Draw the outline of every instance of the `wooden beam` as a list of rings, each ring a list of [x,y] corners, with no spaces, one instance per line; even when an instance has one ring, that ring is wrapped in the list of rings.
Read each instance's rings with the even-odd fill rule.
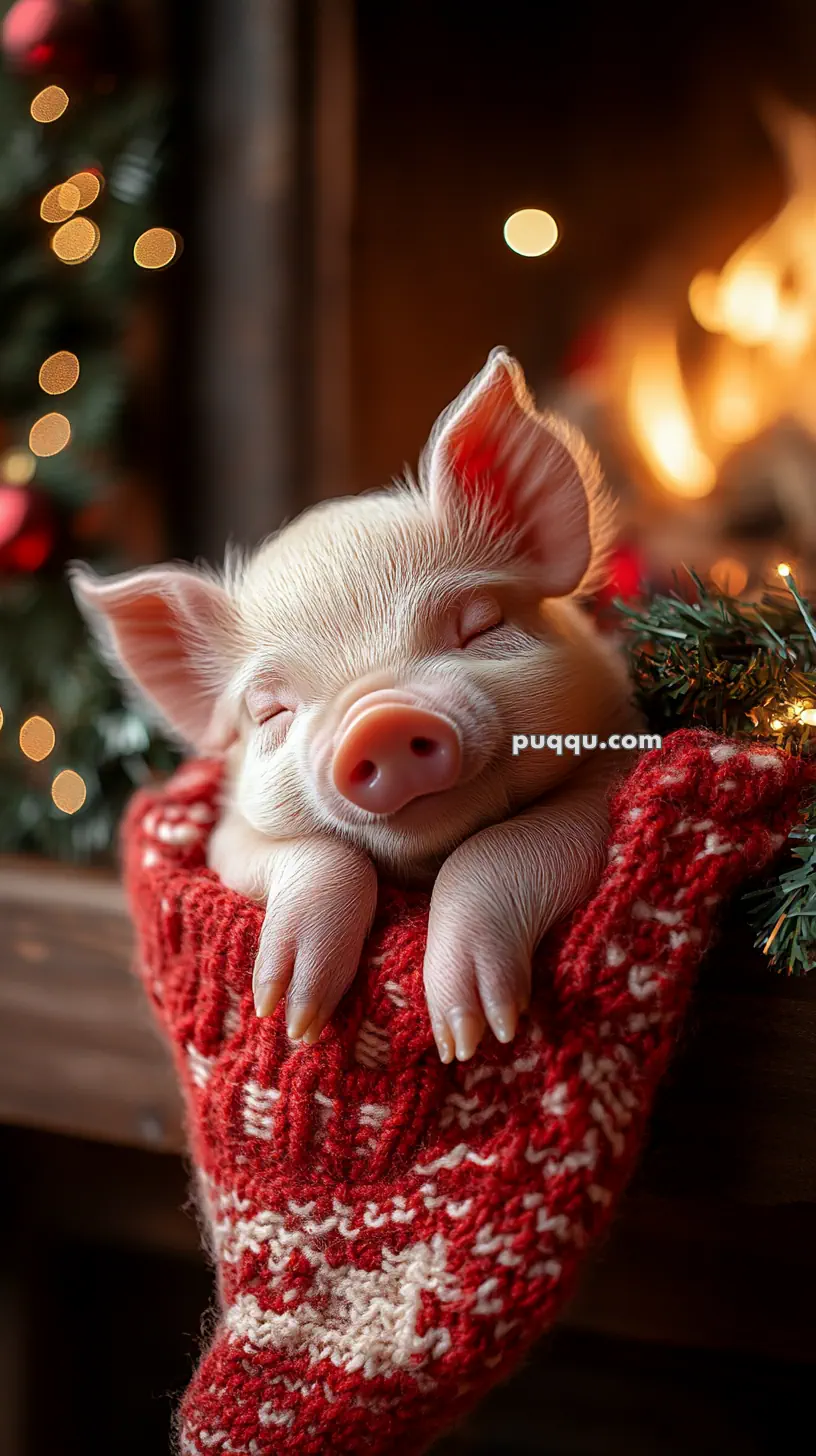
[[[295,353],[298,298],[297,230],[301,201],[298,160],[297,0],[212,0],[201,12],[203,54],[200,90],[200,256],[197,269],[199,325],[195,348],[198,359],[199,495],[190,532],[196,550],[218,560],[229,537],[250,545],[274,529],[295,509],[299,498],[296,396],[299,384]]]
[[[349,0],[316,0],[314,7],[314,83],[313,90],[314,138],[314,269],[313,292],[313,453],[311,463],[311,499],[329,499],[355,488],[351,476],[352,438],[352,363],[351,292],[352,238],[355,187],[355,58],[354,7]]]
[[[196,415],[197,483],[188,505],[190,550],[218,560],[228,538],[252,546],[312,501],[348,490],[351,421],[350,266],[354,163],[354,9],[350,0],[267,0],[213,0],[203,13],[203,59],[200,89],[200,258],[194,263],[198,301]]]

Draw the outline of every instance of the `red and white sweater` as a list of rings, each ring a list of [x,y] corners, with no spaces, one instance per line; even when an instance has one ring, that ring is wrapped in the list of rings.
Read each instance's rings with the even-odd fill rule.
[[[126,882],[138,934],[140,974],[173,1053],[186,1101],[189,1138],[218,1274],[220,1310],[215,1334],[182,1401],[177,1435],[182,1456],[277,1456],[281,1453],[416,1453],[475,1405],[488,1388],[508,1375],[560,1312],[590,1247],[602,1234],[633,1168],[658,1083],[668,1061],[719,904],[779,851],[795,818],[809,769],[771,747],[735,744],[713,734],[683,730],[642,759],[614,798],[607,869],[591,900],[543,944],[538,955],[532,1004],[511,1046],[488,1039],[470,1063],[442,1066],[432,1040],[421,982],[429,897],[384,886],[358,977],[316,1047],[291,1046],[280,1009],[267,1021],[254,1015],[251,974],[263,911],[222,886],[205,861],[206,838],[216,816],[219,764],[191,761],[165,787],[136,794],[123,827]]]

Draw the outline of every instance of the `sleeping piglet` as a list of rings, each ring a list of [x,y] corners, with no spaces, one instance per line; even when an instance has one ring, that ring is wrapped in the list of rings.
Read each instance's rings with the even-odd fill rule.
[[[288,1035],[309,1044],[316,1040],[355,975],[377,900],[377,874],[432,890],[424,982],[434,1036],[442,1061],[470,1058],[488,1026],[501,1042],[510,1042],[529,997],[532,953],[546,929],[588,895],[603,863],[608,790],[628,755],[610,749],[560,752],[540,746],[518,751],[517,735],[597,735],[597,743],[640,726],[623,663],[579,602],[597,584],[611,534],[611,508],[595,458],[562,419],[535,411],[516,361],[495,349],[480,373],[440,418],[423,453],[417,479],[311,507],[248,555],[231,551],[221,572],[172,564],[102,579],[78,563],[71,568],[72,589],[113,663],[181,740],[200,754],[225,756],[225,790],[221,817],[211,837],[208,862],[227,886],[267,905],[253,981],[257,1014],[268,1016],[285,995]]]

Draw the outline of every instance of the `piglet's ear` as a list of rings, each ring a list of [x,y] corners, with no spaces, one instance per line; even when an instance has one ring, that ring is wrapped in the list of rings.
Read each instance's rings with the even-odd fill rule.
[[[538,413],[528,392],[520,365],[502,349],[492,351],[483,369],[439,419],[423,456],[423,478],[433,509],[441,518],[477,511],[498,535],[514,533],[519,547],[540,564],[542,594],[557,598],[575,590],[587,571],[591,556],[590,516],[587,485],[597,465],[584,441],[556,416]]]
[[[170,566],[134,572],[102,579],[80,563],[69,568],[69,579],[75,597],[112,669],[136,686],[176,734],[201,753],[223,753],[235,736],[235,725],[225,692],[234,665],[233,654],[237,632],[235,609],[223,587],[196,570]]]

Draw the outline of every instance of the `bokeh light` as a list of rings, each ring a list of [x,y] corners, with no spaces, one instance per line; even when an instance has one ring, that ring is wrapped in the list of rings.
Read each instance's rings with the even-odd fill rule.
[[[168,266],[180,253],[182,244],[180,236],[169,229],[159,227],[155,227],[142,232],[134,246],[134,258],[139,267],[152,270],[158,270]]]
[[[689,307],[694,318],[701,327],[710,332],[717,332],[721,331],[722,321],[719,302],[719,275],[711,270],[702,270],[693,279],[689,287],[688,296]]]
[[[1,731],[3,726],[4,720],[4,716],[2,708],[0,706],[0,729]]]
[[[27,485],[33,478],[36,471],[36,457],[27,449],[19,447],[13,447],[0,456],[0,481],[8,485],[19,486]]]
[[[73,770],[67,769],[58,773],[54,778],[51,789],[52,800],[58,809],[69,815],[77,812],[84,805],[87,795],[87,791],[85,783],[81,776]]]
[[[779,312],[779,293],[775,270],[769,263],[745,263],[725,269],[719,283],[718,302],[722,318],[722,327],[734,341],[748,347],[766,342],[773,336]]]
[[[48,457],[58,454],[71,440],[71,428],[68,419],[60,413],[53,412],[43,416],[32,426],[29,437],[29,446],[34,455],[41,457]]]
[[[39,762],[47,758],[54,748],[56,739],[54,728],[48,720],[40,716],[33,716],[26,720],[20,729],[19,742],[22,752],[31,760]]]
[[[68,264],[81,264],[91,257],[98,247],[101,235],[98,225],[89,218],[73,218],[57,229],[51,240],[51,247],[61,262]]]
[[[559,237],[559,230],[554,218],[547,212],[539,209],[527,208],[513,213],[506,221],[504,227],[504,237],[507,244],[513,251],[524,256],[540,256],[547,253],[553,248]]]
[[[45,392],[53,395],[67,392],[76,384],[80,373],[80,366],[76,355],[69,351],[59,351],[46,358],[39,371],[39,384]]]
[[[60,194],[67,191],[70,198],[76,192],[78,199],[72,210],[85,209],[96,201],[101,191],[102,181],[100,174],[92,170],[85,170],[72,175],[61,185]],[[61,197],[64,206],[67,199]]]
[[[787,562],[783,562],[777,565],[777,572],[780,577],[785,578],[791,575],[791,567]]]
[[[62,223],[71,217],[80,205],[81,195],[78,187],[71,181],[52,187],[42,200],[40,207],[40,215],[43,220],[49,223]]]
[[[745,564],[736,558],[724,557],[716,562],[711,568],[709,575],[711,580],[718,590],[728,596],[739,596],[746,587],[748,579],[748,572]]]
[[[68,94],[60,87],[56,85],[50,85],[42,90],[35,96],[30,105],[30,114],[34,120],[43,124],[53,122],[63,115],[69,103]]]
[[[800,713],[799,718],[800,723],[810,726],[816,726],[816,708],[811,706],[806,708]]]

